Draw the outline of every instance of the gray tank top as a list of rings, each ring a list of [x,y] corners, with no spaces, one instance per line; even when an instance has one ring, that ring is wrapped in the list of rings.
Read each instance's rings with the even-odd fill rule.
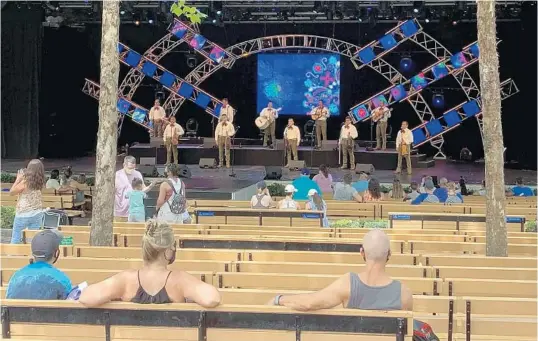
[[[363,283],[357,274],[351,272],[350,280],[351,290],[347,308],[369,310],[400,310],[402,305],[401,302],[401,283],[396,280],[385,286],[375,287],[369,286]]]
[[[256,194],[256,204],[252,207],[255,208],[268,208],[262,204],[262,199],[267,195],[265,194]]]

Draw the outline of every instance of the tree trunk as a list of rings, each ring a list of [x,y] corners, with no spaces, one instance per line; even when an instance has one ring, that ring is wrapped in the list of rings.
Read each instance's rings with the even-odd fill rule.
[[[108,0],[102,2],[102,39],[101,43],[100,76],[99,119],[96,162],[96,175],[95,180],[96,192],[93,200],[92,223],[90,235],[90,246],[112,246],[113,240],[113,228],[115,188],[115,178],[117,146],[117,98],[119,71],[119,65],[117,45],[119,41],[119,0]]]
[[[504,148],[501,115],[501,107],[499,65],[497,50],[496,31],[495,1],[477,1],[478,44],[480,51],[480,60],[479,64],[483,121],[485,164],[486,192],[486,256],[507,256],[507,237],[505,211],[506,204],[505,199],[504,166],[503,152]]]

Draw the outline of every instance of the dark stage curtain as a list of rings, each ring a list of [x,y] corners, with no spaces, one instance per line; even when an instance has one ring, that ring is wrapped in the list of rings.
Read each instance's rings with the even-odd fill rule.
[[[2,58],[1,67],[2,77],[1,81],[2,101],[1,115],[2,129],[2,158],[32,158],[38,156],[39,138],[39,99],[43,33],[42,22],[42,11],[38,9],[16,8],[15,3],[10,3],[2,10],[1,35],[2,42],[1,47]]]

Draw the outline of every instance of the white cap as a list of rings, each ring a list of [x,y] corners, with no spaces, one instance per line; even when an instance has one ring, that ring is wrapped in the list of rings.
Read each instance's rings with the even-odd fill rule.
[[[287,186],[286,184],[285,191],[287,193],[293,193],[297,192],[297,190],[292,184],[288,184]]]
[[[318,194],[317,190],[315,189],[311,189],[309,190],[307,195],[310,196],[314,196],[312,195]]]

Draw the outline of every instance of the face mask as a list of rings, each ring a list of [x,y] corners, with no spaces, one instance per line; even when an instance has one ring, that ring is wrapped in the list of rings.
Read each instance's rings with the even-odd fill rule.
[[[133,173],[133,169],[125,168],[124,169],[126,173],[126,174],[131,175]]]
[[[58,250],[55,252],[54,261],[51,263],[54,264],[56,263],[58,259],[60,254],[59,250]]]

